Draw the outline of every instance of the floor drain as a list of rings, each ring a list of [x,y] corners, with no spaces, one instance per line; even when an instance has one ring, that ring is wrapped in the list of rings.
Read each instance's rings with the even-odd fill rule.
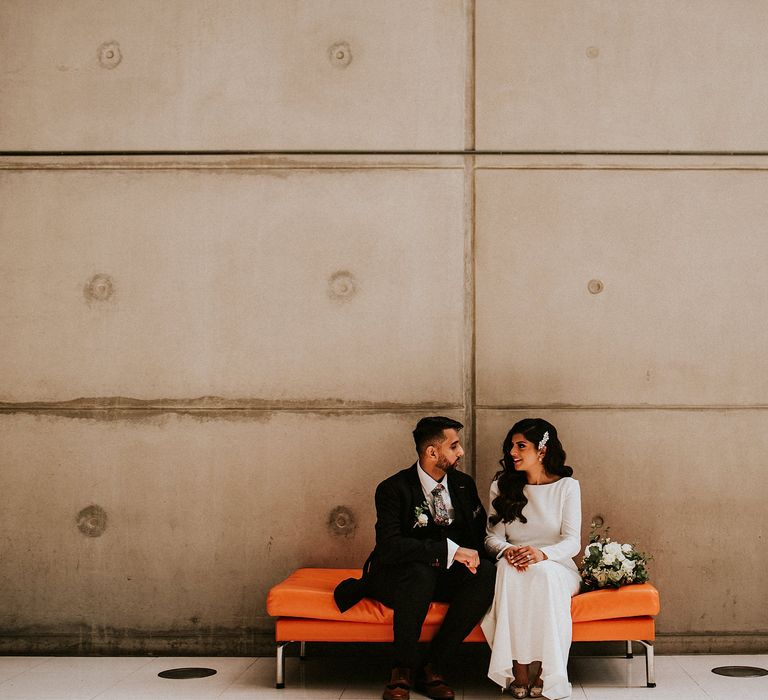
[[[162,671],[158,674],[159,677],[171,679],[184,679],[208,677],[217,673],[214,669],[198,667],[187,667],[185,668],[179,668]]]
[[[731,677],[756,677],[768,675],[768,670],[759,667],[741,666],[724,666],[720,667],[712,668],[712,672],[719,675]]]

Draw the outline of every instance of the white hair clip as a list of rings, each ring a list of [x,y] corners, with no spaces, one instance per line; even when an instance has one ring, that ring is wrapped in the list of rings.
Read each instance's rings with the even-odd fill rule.
[[[546,445],[549,439],[549,432],[547,431],[546,430],[541,440],[538,445],[538,449],[539,451],[543,449]]]

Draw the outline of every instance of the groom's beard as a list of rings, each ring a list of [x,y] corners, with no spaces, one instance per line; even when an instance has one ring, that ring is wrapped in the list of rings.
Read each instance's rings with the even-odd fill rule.
[[[457,459],[454,463],[450,463],[448,459],[442,456],[437,462],[436,467],[445,473],[453,470],[457,467],[459,463],[461,458],[457,458]]]

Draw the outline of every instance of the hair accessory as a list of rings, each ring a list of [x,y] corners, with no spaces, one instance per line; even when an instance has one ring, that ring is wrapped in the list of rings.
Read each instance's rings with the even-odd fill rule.
[[[546,430],[541,440],[538,445],[538,450],[539,450],[543,449],[546,445],[549,439],[549,432],[547,431]]]

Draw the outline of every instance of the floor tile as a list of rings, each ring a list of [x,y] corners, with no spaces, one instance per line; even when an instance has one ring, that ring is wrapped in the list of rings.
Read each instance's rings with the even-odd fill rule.
[[[51,660],[54,657],[35,656],[31,657],[19,656],[5,656],[0,658],[0,684],[18,675],[43,664]]]
[[[90,700],[148,662],[148,658],[132,657],[115,657],[107,659],[95,657],[54,657],[23,672],[14,676],[0,684],[0,700]]]
[[[0,700],[250,700],[379,700],[388,671],[387,659],[374,656],[312,656],[303,661],[293,657],[286,659],[285,689],[275,690],[275,658],[205,657],[0,657]],[[656,689],[645,687],[645,659],[639,655],[633,659],[597,657],[573,657],[568,668],[574,689],[570,700],[753,700],[768,698],[768,678],[729,678],[715,675],[710,670],[716,666],[737,665],[768,667],[768,655],[732,656],[660,656],[656,658]],[[462,653],[451,667],[449,679],[456,691],[457,700],[502,700],[501,690],[486,677],[487,659],[480,651]],[[218,672],[208,678],[172,680],[157,677],[160,671],[180,667],[209,667]],[[414,700],[421,700],[422,696],[413,693]]]
[[[632,660],[624,657],[572,657],[568,663],[569,675],[572,682],[591,687],[620,687],[629,688],[636,687],[647,688],[646,662],[645,657],[636,655]],[[660,673],[685,677],[684,673],[673,657],[656,657],[655,666],[657,681]]]
[[[581,685],[587,700],[706,700],[706,695],[691,677],[685,673],[675,657],[657,656],[655,660],[655,674],[657,687],[648,689],[646,682],[645,656],[636,656],[632,659],[596,657],[573,657],[569,664],[569,671],[572,682]]]
[[[255,662],[254,658],[240,657],[157,657],[152,659],[134,673],[124,678],[96,696],[96,700],[167,700],[188,698],[190,700],[217,698]],[[165,670],[191,667],[209,668],[216,670],[216,674],[203,678],[171,679],[158,677],[158,673]]]
[[[746,666],[762,668],[768,670],[768,655],[732,655],[712,656],[692,655],[677,657],[680,666],[702,689],[708,698],[715,700],[722,700],[733,698],[741,700],[766,700],[768,696],[768,676],[739,678],[722,676],[712,673],[713,668],[721,666]]]
[[[302,662],[297,657],[286,658],[285,679],[285,689],[275,689],[276,669],[274,658],[265,657],[259,659],[226,688],[221,697],[227,700],[238,698],[286,700],[313,698],[317,700],[334,700],[340,697],[346,680],[343,671],[343,666],[339,659],[312,658]]]

